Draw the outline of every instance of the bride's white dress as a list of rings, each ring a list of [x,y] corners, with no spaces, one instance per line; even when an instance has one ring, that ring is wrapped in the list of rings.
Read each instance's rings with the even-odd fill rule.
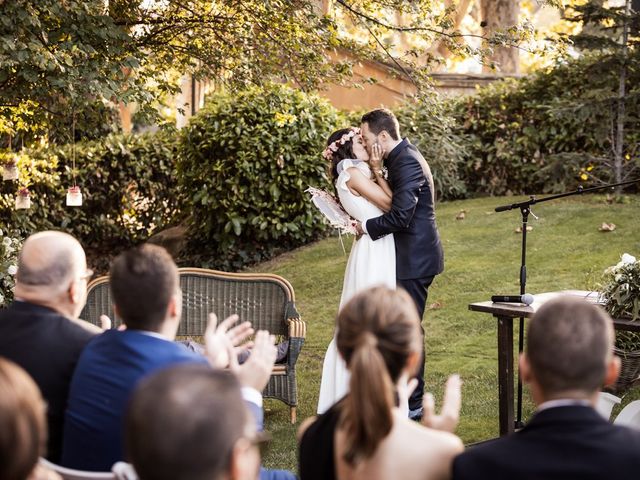
[[[385,285],[391,288],[396,288],[395,244],[392,234],[374,241],[368,235],[364,235],[353,244],[346,267],[340,304],[340,309],[357,292],[376,285]],[[327,350],[324,361],[318,405],[318,413],[323,413],[348,392],[349,376],[345,363],[338,353],[334,336]],[[363,223],[367,220],[382,215],[384,212],[363,197],[353,194],[346,184],[350,178],[349,169],[357,168],[369,178],[371,172],[367,163],[357,160],[344,159],[338,166],[339,175],[336,181],[336,189],[343,208],[354,218]]]

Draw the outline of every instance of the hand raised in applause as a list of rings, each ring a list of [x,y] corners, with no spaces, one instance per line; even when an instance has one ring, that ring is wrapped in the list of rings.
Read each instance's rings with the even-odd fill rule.
[[[244,364],[238,366],[237,356],[230,355],[231,360],[229,366],[231,371],[235,373],[243,386],[251,387],[260,392],[265,388],[271,375],[276,358],[277,352],[277,348],[274,343],[276,339],[265,330],[260,330],[256,334],[250,356]]]
[[[218,325],[217,317],[214,313],[210,313],[207,328],[204,335],[205,349],[205,354],[214,368],[225,368],[229,366],[234,359],[237,363],[237,354],[252,347],[252,342],[242,343],[255,332],[249,322],[243,322],[238,325],[232,327],[239,319],[238,315],[232,315],[224,320]]]
[[[435,403],[432,393],[425,393],[423,400],[423,414],[422,423],[426,426],[435,429],[444,431],[453,432],[458,424],[461,405],[461,380],[458,374],[449,377],[446,384],[442,409],[438,416],[435,412]]]

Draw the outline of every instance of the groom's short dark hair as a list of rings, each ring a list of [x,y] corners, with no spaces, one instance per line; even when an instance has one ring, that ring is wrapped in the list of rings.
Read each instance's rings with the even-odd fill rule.
[[[362,124],[367,123],[370,131],[376,135],[380,134],[383,131],[387,131],[393,140],[400,140],[400,135],[399,124],[393,112],[387,109],[376,109],[364,114],[361,120]]]

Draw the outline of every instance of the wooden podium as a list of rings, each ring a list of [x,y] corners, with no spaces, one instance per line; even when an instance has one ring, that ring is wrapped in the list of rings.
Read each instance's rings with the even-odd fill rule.
[[[491,314],[497,321],[498,359],[498,387],[499,409],[499,431],[501,436],[514,432],[514,368],[513,335],[513,318],[530,318],[541,305],[553,298],[564,295],[569,295],[583,298],[593,303],[598,303],[598,293],[578,290],[567,290],[565,291],[543,293],[534,296],[534,303],[530,306],[514,303],[496,303],[488,301],[469,304],[469,310]],[[634,322],[627,320],[613,319],[614,329],[621,330],[640,331],[640,322]]]

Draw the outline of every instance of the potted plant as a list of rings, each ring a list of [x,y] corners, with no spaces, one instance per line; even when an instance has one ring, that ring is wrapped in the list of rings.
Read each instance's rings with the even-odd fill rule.
[[[604,280],[600,290],[602,304],[613,318],[627,318],[633,321],[640,319],[640,261],[631,255],[624,253],[617,265],[607,268],[604,273]],[[620,376],[613,389],[618,392],[628,389],[640,376],[640,332],[622,331],[617,331],[614,352],[622,359],[622,366]]]

